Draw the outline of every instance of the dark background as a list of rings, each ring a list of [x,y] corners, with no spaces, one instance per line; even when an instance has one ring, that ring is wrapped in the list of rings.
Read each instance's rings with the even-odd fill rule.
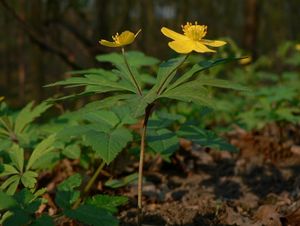
[[[97,66],[94,55],[118,50],[112,50],[99,45],[98,40],[102,38],[111,40],[111,35],[127,29],[135,32],[141,28],[142,32],[135,43],[128,49],[138,49],[161,59],[169,57],[172,52],[167,45],[168,40],[160,32],[160,27],[165,26],[181,32],[180,26],[188,21],[208,25],[207,39],[230,38],[240,47],[245,50],[245,54],[251,54],[255,58],[263,54],[271,53],[285,40],[300,40],[300,0],[175,0],[21,0],[0,0],[0,96],[5,96],[11,105],[20,106],[32,99],[40,101],[54,94],[55,90],[43,88],[43,85],[62,79],[67,71]]]

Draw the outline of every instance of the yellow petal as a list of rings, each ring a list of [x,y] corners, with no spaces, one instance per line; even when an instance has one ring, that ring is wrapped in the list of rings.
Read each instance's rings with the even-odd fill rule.
[[[117,42],[112,42],[105,40],[104,41],[103,39],[99,41],[100,44],[108,47],[118,47],[121,45],[116,43]]]
[[[224,41],[212,40],[202,39],[201,42],[205,45],[211,46],[214,47],[219,47],[224,45],[227,43]]]
[[[171,48],[178,53],[185,54],[192,52],[195,46],[194,42],[189,40],[185,41],[187,40],[176,40],[174,41],[168,43],[168,44],[170,48]]]
[[[134,40],[135,38],[135,34],[129,31],[125,31],[121,33],[119,37],[119,41],[122,46],[125,45],[131,44]]]
[[[0,96],[0,103],[4,98],[4,96]]]
[[[195,45],[194,49],[195,51],[200,53],[211,52],[215,52],[214,50],[210,49],[203,44],[198,41],[195,41]]]
[[[166,36],[174,40],[189,40],[189,38],[184,35],[180,34],[165,27],[163,27],[162,29],[161,27],[161,32]]]

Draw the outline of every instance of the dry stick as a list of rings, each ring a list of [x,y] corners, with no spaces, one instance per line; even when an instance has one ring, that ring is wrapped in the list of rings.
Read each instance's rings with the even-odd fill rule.
[[[142,92],[141,89],[138,84],[135,78],[135,77],[132,72],[128,63],[125,53],[125,49],[123,48],[122,47],[122,52],[125,64],[129,72],[133,82],[140,96],[142,96]]]
[[[102,161],[101,163],[95,172],[92,177],[88,182],[86,186],[85,186],[81,195],[82,196],[88,193],[90,189],[94,183],[100,173],[105,165],[105,161]],[[72,208],[74,209],[78,207],[82,199],[82,197],[78,199],[77,200],[73,206]]]
[[[154,106],[154,103],[153,103],[149,105],[148,105],[145,111],[144,121],[142,129],[141,139],[140,154],[139,168],[138,183],[138,226],[141,226],[142,224],[143,213],[142,208],[142,197],[143,177],[143,167],[144,159],[145,147],[145,143],[147,127],[148,120],[150,116],[152,110]]]

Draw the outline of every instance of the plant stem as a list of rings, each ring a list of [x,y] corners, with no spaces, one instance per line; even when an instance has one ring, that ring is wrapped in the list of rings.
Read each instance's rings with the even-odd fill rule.
[[[122,52],[125,64],[129,72],[133,82],[140,96],[142,96],[142,92],[141,89],[138,84],[136,78],[135,80],[135,76],[134,76],[132,71],[131,70],[126,57],[125,53],[125,49],[123,48],[122,47]]]
[[[81,196],[83,196],[89,192],[92,186],[102,170],[105,165],[105,161],[102,161],[101,163],[93,175],[90,179],[87,184],[84,188],[82,193]],[[78,199],[77,200],[73,206],[73,209],[77,208],[79,205],[82,199],[82,197],[81,197]]]
[[[165,79],[162,83],[158,89],[157,93],[159,96],[162,92],[164,88],[165,83],[166,83],[171,75],[185,62],[189,55],[190,54],[187,54],[181,63],[168,74]]]
[[[154,103],[148,105],[145,111],[144,121],[142,129],[141,137],[140,152],[139,168],[138,181],[138,225],[141,226],[142,222],[143,214],[142,207],[142,202],[143,182],[143,168],[144,160],[145,148],[145,144],[147,128],[148,120],[150,116],[152,110],[154,106]]]

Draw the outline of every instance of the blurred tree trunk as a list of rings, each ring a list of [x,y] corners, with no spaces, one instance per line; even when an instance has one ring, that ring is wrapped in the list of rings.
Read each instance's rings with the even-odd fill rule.
[[[157,39],[153,36],[155,36],[155,32],[153,30],[155,23],[154,9],[153,0],[140,0],[140,5],[141,11],[140,18],[141,22],[141,26],[143,29],[143,43],[145,43],[145,44],[141,46],[143,51],[144,51],[148,54],[153,55],[151,54],[156,50],[152,48],[155,46],[152,41]]]
[[[23,105],[25,100],[25,84],[26,74],[25,65],[24,48],[25,50],[24,40],[25,38],[23,30],[19,31],[19,32],[17,40],[18,44],[19,65],[18,66],[18,83],[19,81],[18,91],[20,104]],[[19,0],[19,14],[20,16],[24,21],[25,17],[25,1],[23,0]]]
[[[257,56],[257,40],[259,24],[259,13],[260,9],[259,4],[257,0],[246,0],[245,3],[245,18],[244,45],[245,49],[251,52],[253,58],[255,59]]]

